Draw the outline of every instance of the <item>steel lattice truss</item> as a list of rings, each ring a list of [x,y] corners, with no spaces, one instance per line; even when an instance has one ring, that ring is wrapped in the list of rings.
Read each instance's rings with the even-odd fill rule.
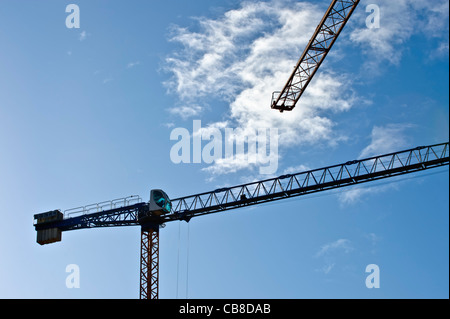
[[[449,164],[449,154],[448,143],[417,148],[359,160],[352,161],[341,164],[290,175],[286,175],[275,178],[242,185],[172,200],[175,213],[169,217],[188,220],[193,217],[231,209],[304,195],[336,188],[344,187],[415,172]]]
[[[139,203],[124,207],[91,214],[87,214],[58,221],[35,225],[36,230],[56,227],[64,231],[87,228],[143,225],[142,221],[145,217],[145,224],[158,226],[167,222],[181,220],[189,221],[193,217],[289,198],[368,182],[421,171],[442,166],[449,165],[449,142],[429,146],[425,146],[364,159],[351,161],[341,164],[265,180],[174,199],[172,199],[172,213],[156,217],[149,217],[148,210],[148,203]]]
[[[159,269],[159,229],[141,229],[141,246],[140,265],[141,263],[140,272],[140,299],[158,299],[159,291],[158,279]]]
[[[148,210],[148,204],[143,202],[132,205],[115,209],[111,209],[91,214],[84,214],[76,217],[68,218],[58,222],[56,226],[58,228],[64,231],[74,230],[87,228],[108,227],[138,225],[139,213]],[[44,229],[46,225],[45,224],[40,226],[36,224],[36,229]],[[55,227],[54,225],[50,227]]]
[[[329,7],[300,58],[292,74],[281,92],[273,92],[272,97],[271,107],[282,111],[289,111],[293,109],[335,42],[347,22],[358,4],[359,0],[352,0],[348,1],[340,0],[334,0]]]

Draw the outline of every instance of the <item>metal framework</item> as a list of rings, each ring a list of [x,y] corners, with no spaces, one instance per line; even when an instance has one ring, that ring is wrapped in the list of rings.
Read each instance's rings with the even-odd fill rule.
[[[182,220],[188,221],[194,217],[242,207],[334,189],[416,172],[441,166],[449,165],[449,142],[445,143],[418,147],[411,149],[358,160],[349,161],[345,163],[255,182],[216,190],[208,192],[172,199],[172,213],[165,215],[149,217],[148,212],[148,203],[144,202],[105,211],[77,216],[35,225],[36,230],[55,228],[65,231],[88,228],[130,226],[135,225],[144,226],[144,222],[151,225],[160,225],[171,221]]]
[[[173,209],[171,213],[166,215],[153,215],[149,210],[149,203],[144,202],[131,205],[78,216],[35,223],[35,228],[38,232],[47,229],[57,229],[65,231],[87,228],[129,226],[141,226],[141,242],[140,299],[158,299],[159,243],[159,229],[164,223],[183,220],[188,222],[191,218],[213,213],[300,196],[323,191],[345,187],[449,165],[449,142],[445,143],[418,147],[411,149],[363,159],[350,161],[345,163],[265,180],[174,199],[172,201]]]
[[[448,143],[444,143],[397,152],[364,159],[351,161],[341,164],[294,174],[285,175],[275,178],[246,184],[185,197],[173,199],[174,214],[166,218],[172,218],[188,220],[193,217],[231,209],[314,193],[337,188],[345,187],[386,178],[402,175],[449,164],[449,150]]]
[[[158,299],[159,291],[158,281],[159,275],[159,228],[147,228],[141,227],[141,241],[140,264],[140,299]]]
[[[96,213],[84,214],[78,216],[66,218],[58,223],[57,227],[63,231],[91,228],[108,227],[114,227],[134,225],[139,225],[139,213],[145,212],[148,208],[148,203],[142,202],[133,205],[112,209],[104,210]],[[38,228],[46,226],[45,225],[36,225]]]
[[[272,97],[271,108],[282,111],[291,111],[295,106],[308,85],[330,50],[355,9],[360,0],[333,0],[325,14],[300,58],[292,74],[281,92],[273,92]]]

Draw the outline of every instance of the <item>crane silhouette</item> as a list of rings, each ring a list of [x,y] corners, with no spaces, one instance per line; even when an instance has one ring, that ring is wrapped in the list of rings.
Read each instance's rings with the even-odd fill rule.
[[[449,165],[449,142],[427,146],[423,146],[401,151],[358,160],[349,161],[345,163],[254,182],[173,199],[172,200],[161,190],[151,190],[149,202],[142,202],[138,195],[67,210],[63,212],[56,210],[34,215],[34,226],[37,232],[37,242],[42,245],[62,241],[62,232],[90,228],[130,226],[141,226],[140,278],[140,299],[158,299],[159,291],[159,234],[161,226],[174,221],[184,221],[189,222],[192,218],[214,213],[277,201],[324,191],[345,187]]]
[[[266,203],[359,184],[449,165],[449,143],[423,146],[368,158],[349,161],[344,163],[264,180],[215,190],[193,195],[172,199],[162,190],[158,189],[151,190],[149,201],[144,201],[138,196],[131,196],[62,211],[56,210],[34,215],[34,226],[37,233],[37,242],[42,245],[62,241],[62,232],[90,228],[132,226],[141,227],[140,270],[140,284],[139,295],[141,299],[159,299],[159,235],[161,227],[170,221],[189,221],[195,217]],[[325,58],[360,1],[358,0],[333,0],[326,12],[282,91],[273,93],[271,108],[289,112],[293,109]]]

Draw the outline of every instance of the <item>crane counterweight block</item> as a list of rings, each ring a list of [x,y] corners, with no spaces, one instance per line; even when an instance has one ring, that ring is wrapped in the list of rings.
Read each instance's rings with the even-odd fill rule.
[[[61,241],[62,239],[62,230],[57,227],[51,227],[50,225],[57,221],[63,220],[63,213],[59,210],[55,210],[42,213],[33,215],[35,221],[34,225],[37,232],[37,240],[36,240],[38,244],[43,245]]]

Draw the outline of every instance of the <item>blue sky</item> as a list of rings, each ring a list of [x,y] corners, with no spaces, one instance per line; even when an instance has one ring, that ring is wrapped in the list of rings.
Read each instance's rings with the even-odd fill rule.
[[[138,227],[84,230],[64,233],[62,242],[39,247],[33,225],[33,214],[55,209],[65,209],[136,194],[148,201],[150,189],[160,188],[173,198],[311,168],[317,168],[377,154],[448,141],[449,120],[448,1],[405,0],[392,2],[385,0],[362,1],[297,107],[291,112],[280,113],[269,108],[271,93],[282,88],[330,1],[173,1],[23,1],[1,0],[0,5],[0,185],[0,298],[137,298],[139,290],[139,251],[140,231]],[[171,223],[161,230],[160,265],[160,298],[448,298],[449,267],[448,172],[447,168],[353,188],[201,217],[188,223]],[[278,129],[277,170],[269,176],[260,173],[260,157],[253,163],[235,156],[210,163],[174,163],[169,154],[176,141],[169,138],[175,127],[193,131],[193,120],[201,120],[204,134],[232,128],[241,136],[258,129]],[[380,269],[380,289],[369,289],[365,287],[366,265],[377,264]],[[67,29],[65,7],[72,2],[80,7],[80,28]],[[80,267],[80,289],[68,289],[65,284],[69,263]],[[368,4],[376,4],[380,9],[380,29],[369,29],[366,24]]]

